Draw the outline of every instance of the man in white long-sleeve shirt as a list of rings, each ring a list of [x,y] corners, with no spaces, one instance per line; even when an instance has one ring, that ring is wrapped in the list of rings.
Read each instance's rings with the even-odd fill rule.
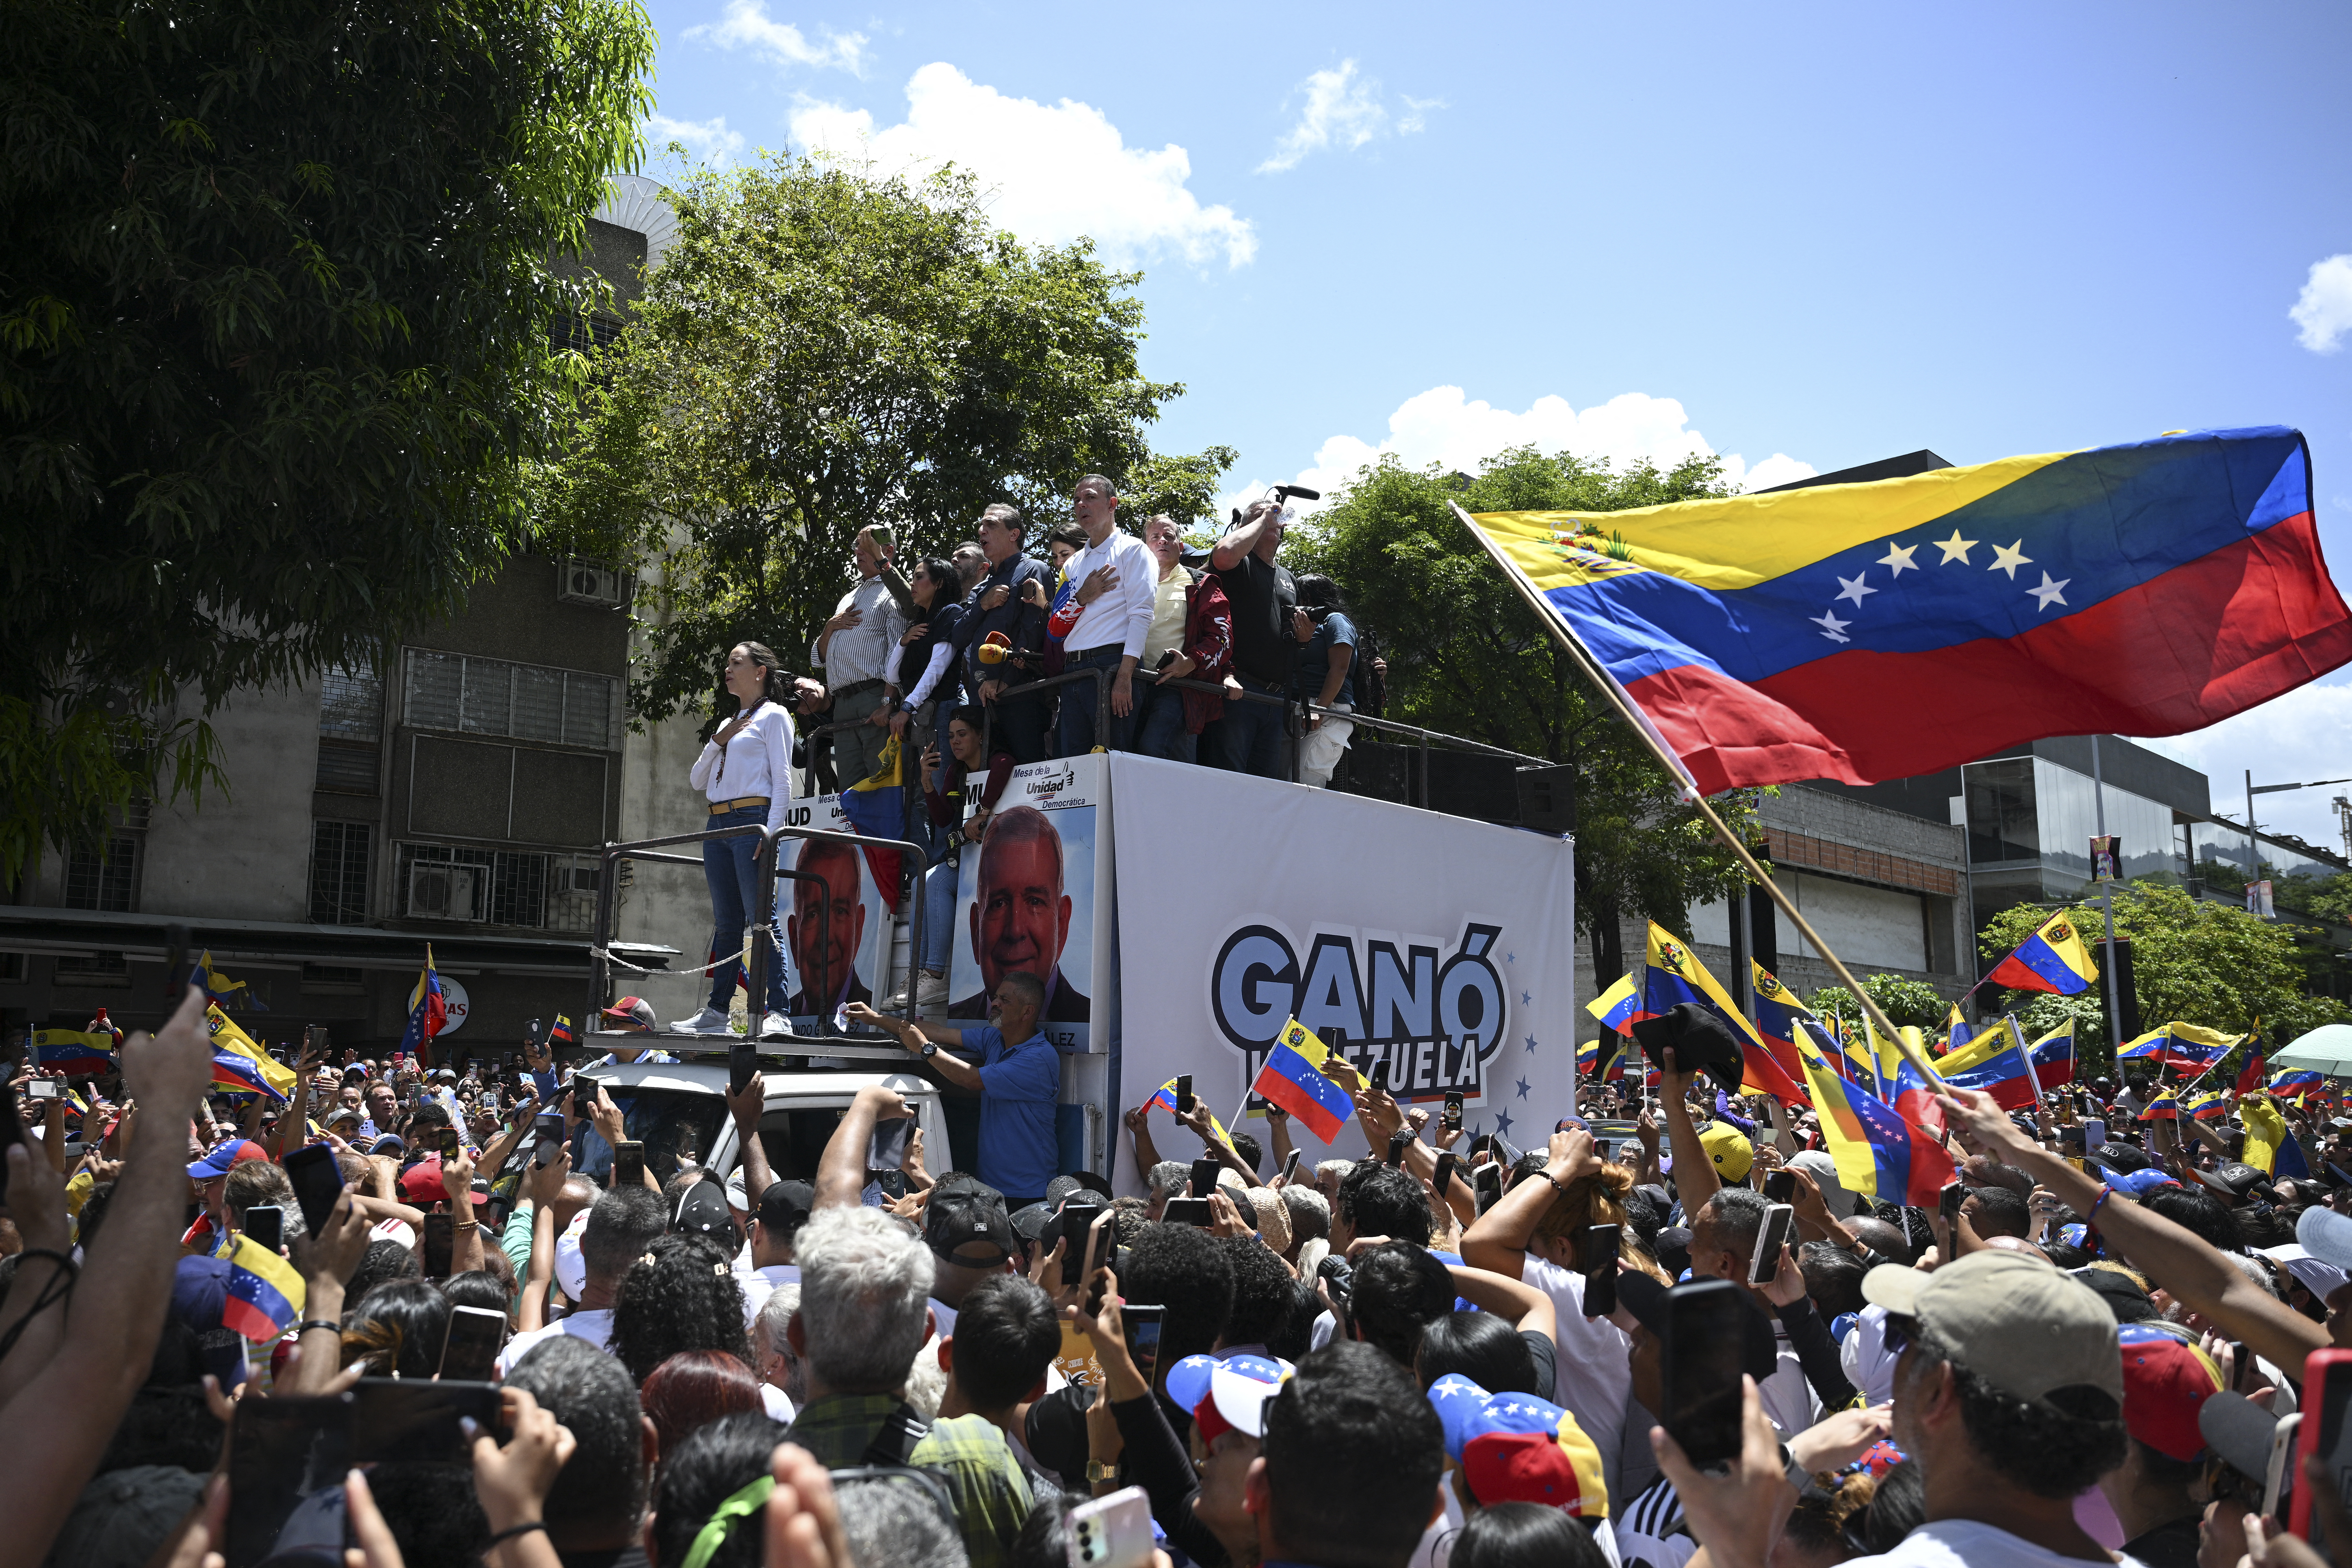
[[[835,700],[829,723],[867,720],[884,700],[886,664],[908,627],[908,618],[881,571],[888,553],[867,529],[860,529],[853,546],[859,583],[843,598],[812,646],[812,658],[824,668],[826,685]],[[833,734],[835,773],[844,786],[871,775],[878,768],[887,731],[880,726],[861,723]]]
[[[1101,668],[1114,671],[1109,686],[1110,721],[1100,740],[1109,750],[1126,749],[1136,709],[1132,678],[1150,628],[1159,565],[1140,539],[1116,527],[1117,492],[1108,478],[1092,473],[1078,480],[1073,498],[1073,520],[1087,537],[1087,546],[1066,567],[1069,578],[1078,584],[1079,617],[1064,636],[1064,673]],[[1097,745],[1097,684],[1080,680],[1062,689],[1056,755],[1066,756],[1087,753]]]

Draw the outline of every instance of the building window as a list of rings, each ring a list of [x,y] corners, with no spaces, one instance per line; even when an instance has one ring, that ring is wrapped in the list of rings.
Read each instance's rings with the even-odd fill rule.
[[[86,957],[59,957],[55,963],[55,981],[59,986],[127,988],[130,979],[127,960],[121,952],[100,952]]]
[[[529,852],[480,849],[405,842],[398,845],[400,883],[411,890],[404,911],[410,917],[479,921],[495,925],[539,928],[548,925],[549,900],[557,863],[572,858]],[[414,868],[442,866],[472,872],[456,879],[432,879],[420,885]]]
[[[117,834],[110,837],[103,847],[77,846],[69,852],[66,870],[63,904],[68,908],[130,913],[135,907],[141,837],[131,834]]]
[[[316,790],[372,795],[380,792],[383,684],[380,671],[372,665],[357,668],[334,668],[326,672],[322,685]]]
[[[366,823],[322,820],[314,823],[310,892],[310,920],[317,924],[332,925],[366,923],[373,828]]]
[[[611,678],[562,669],[409,647],[404,661],[404,722],[416,728],[498,736],[610,751],[620,749],[619,683]]]

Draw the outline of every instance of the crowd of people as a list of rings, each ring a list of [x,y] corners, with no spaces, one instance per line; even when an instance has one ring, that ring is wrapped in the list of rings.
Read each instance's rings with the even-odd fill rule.
[[[1346,748],[1357,710],[1378,712],[1384,669],[1328,576],[1293,574],[1277,560],[1288,516],[1279,498],[1253,502],[1210,551],[1190,549],[1174,520],[1155,514],[1136,536],[1117,525],[1118,497],[1110,479],[1088,474],[1074,489],[1070,521],[1034,540],[1019,509],[1000,503],[983,511],[971,540],[902,572],[887,528],[861,530],[853,550],[856,580],[809,646],[820,678],[797,690],[793,705],[818,736],[805,754],[822,794],[868,776],[880,767],[887,737],[943,750],[950,721],[961,719],[1017,765],[1105,748],[1289,779],[1295,742],[1299,782],[1325,785]],[[1104,671],[1108,713],[1099,713],[1096,681],[1042,682],[1090,670]]]
[[[199,991],[157,1036],[124,1044],[118,1079],[13,1077],[0,1282],[0,1407],[14,1439],[0,1485],[0,1564],[268,1563],[1037,1568],[1069,1563],[1349,1568],[2018,1563],[2307,1564],[2352,1534],[2332,1435],[2305,1471],[2270,1462],[2283,1417],[2340,1422],[2343,1392],[2315,1355],[2352,1341],[2352,1183],[2278,1177],[2253,1165],[2287,1125],[2322,1169],[2352,1161],[2352,1125],[2250,1096],[2242,1126],[2137,1121],[2104,1081],[2013,1114],[1965,1089],[1936,1101],[1965,1163],[1934,1209],[1857,1197],[1806,1123],[1664,1062],[1655,1092],[1609,1141],[1574,1115],[1526,1152],[1360,1087],[1360,1157],[1307,1162],[1278,1111],[1259,1138],[1225,1130],[1202,1105],[1128,1114],[1137,1182],[1002,1168],[931,1173],[919,1131],[891,1173],[870,1171],[877,1128],[912,1114],[894,1091],[865,1087],[842,1113],[809,1182],[777,1178],[758,1135],[763,1088],[729,1096],[742,1163],[715,1172],[692,1147],[630,1169],[626,1127],[602,1086],[536,1051],[519,1074],[303,1058],[299,1098],[276,1110],[218,1102]],[[1149,1510],[1152,1541],[1113,1562],[1097,1501]]]

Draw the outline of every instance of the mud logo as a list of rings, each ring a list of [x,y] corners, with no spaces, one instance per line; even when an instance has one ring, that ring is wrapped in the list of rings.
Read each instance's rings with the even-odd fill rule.
[[[1501,928],[1472,923],[1450,956],[1435,946],[1408,945],[1331,932],[1315,933],[1303,964],[1289,937],[1273,927],[1255,923],[1234,931],[1222,946],[1210,977],[1211,1006],[1223,1037],[1246,1056],[1250,1079],[1292,1016],[1369,1079],[1381,1074],[1400,1098],[1432,1098],[1454,1089],[1475,1098],[1482,1092],[1482,1067],[1507,1033],[1507,994],[1491,955]]]

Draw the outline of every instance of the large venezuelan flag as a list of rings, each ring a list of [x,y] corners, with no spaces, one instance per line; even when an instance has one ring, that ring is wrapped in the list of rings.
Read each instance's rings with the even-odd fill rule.
[[[1899,1115],[1888,1104],[1842,1077],[1818,1051],[1800,1047],[1823,1135],[1842,1184],[1853,1193],[1917,1206],[1932,1206],[1954,1173],[1954,1162],[1942,1147]]]
[[[2271,427],[2181,435],[2095,450],[2021,457],[1864,484],[1829,485],[1604,513],[1500,511],[1473,521],[1633,697],[1706,791],[1823,778],[1864,784],[1937,771],[2042,737],[2104,731],[2154,737],[2200,729],[2352,662],[2352,614],[2326,574],[2315,525],[2309,454],[2298,431]]]
[[[1648,926],[1648,948],[1639,990],[1629,1023],[1662,1016],[1679,1004],[1695,1004],[1719,1017],[1739,1040],[1743,1059],[1743,1087],[1751,1091],[1769,1093],[1788,1105],[1802,1104],[1806,1100],[1792,1051],[1786,1061],[1739,1011],[1732,999],[1688,948],[1653,921]]]
[[[2082,941],[2078,926],[2063,910],[2046,921],[1986,976],[1987,982],[2016,990],[2067,994],[2080,994],[2099,978],[2099,971]]]
[[[2118,1060],[2158,1061],[2167,1066],[2178,1068],[2210,1068],[2244,1037],[2181,1022],[2174,1021],[2126,1042],[2117,1052]]]
[[[1607,1028],[1621,1033],[1627,1032],[1635,1015],[1640,987],[1638,972],[1630,972],[1587,1005],[1587,1010]]]
[[[2030,1056],[2034,1078],[2042,1089],[2055,1088],[2075,1080],[2074,1020],[2070,1020],[2036,1041],[2027,1053],[2011,1017],[1987,1033],[1994,1047],[1985,1052],[1972,1047],[1937,1064],[1939,1071],[1951,1085],[1988,1091],[2003,1109],[2017,1110],[2032,1106],[2038,1091],[2027,1086],[2024,1058]]]

